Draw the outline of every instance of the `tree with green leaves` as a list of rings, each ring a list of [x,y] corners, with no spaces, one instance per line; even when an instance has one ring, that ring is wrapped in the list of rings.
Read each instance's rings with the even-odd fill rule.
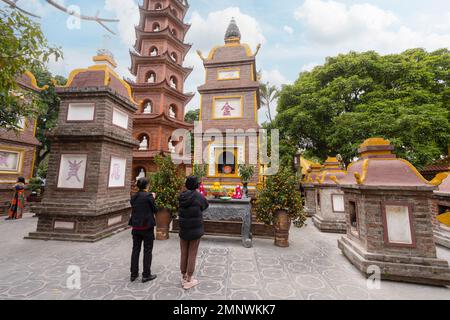
[[[274,101],[279,98],[279,91],[277,87],[267,82],[266,84],[260,84],[260,95],[262,104],[267,108],[267,117],[270,122],[274,121],[273,120],[271,110],[271,106]]]
[[[199,121],[200,111],[200,109],[195,109],[187,112],[185,116],[185,122],[192,124],[194,124],[195,121]]]
[[[151,183],[150,187],[152,192],[156,192],[156,205],[159,210],[169,210],[174,215],[176,215],[178,210],[178,195],[182,188],[184,180],[178,171],[170,156],[165,156],[157,155],[155,158],[155,162],[157,166],[158,170],[150,176]]]
[[[47,137],[47,132],[55,128],[57,124],[60,102],[58,96],[55,91],[55,84],[62,85],[68,81],[64,77],[60,76],[53,76],[48,70],[41,68],[34,68],[32,71],[36,78],[37,82],[40,87],[47,86],[47,89],[40,92],[39,97],[40,97],[41,111],[40,115],[37,119],[36,127],[36,137],[42,145],[37,147],[35,164],[36,168],[42,167],[41,164],[47,157],[50,152],[50,142]]]
[[[0,8],[0,106],[0,127],[9,127],[17,129],[17,123],[22,116],[36,118],[41,115],[42,109],[42,105],[39,100],[32,94],[19,89],[16,79],[27,70],[42,69],[49,60],[53,57],[57,60],[62,57],[62,53],[60,49],[49,46],[47,41],[43,34],[39,25],[32,21],[20,12],[15,10]]]
[[[396,153],[420,168],[445,154],[450,143],[450,51],[446,49],[430,52],[420,49],[411,49],[402,53],[382,56],[375,52],[355,53],[344,54],[327,59],[325,64],[310,71],[301,73],[299,79],[292,85],[285,86],[281,92],[278,102],[278,114],[273,126],[281,129],[280,136],[282,140],[281,152],[286,151],[292,153],[299,149],[305,150],[305,156],[314,156],[324,160],[328,155],[341,154],[346,163],[352,161],[357,155],[358,146],[367,138],[379,136],[390,140],[396,148]]]

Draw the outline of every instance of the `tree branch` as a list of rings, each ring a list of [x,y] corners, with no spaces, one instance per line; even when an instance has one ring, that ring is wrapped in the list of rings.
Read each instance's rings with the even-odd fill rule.
[[[18,0],[0,0],[2,1],[8,5],[12,8],[17,10],[25,14],[33,17],[40,18],[40,17],[34,14],[19,7],[17,5]]]
[[[65,13],[71,16],[73,16],[86,21],[92,21],[97,23],[109,32],[113,34],[117,34],[105,24],[107,23],[121,21],[117,19],[112,19],[99,17],[99,12],[94,16],[83,15],[76,12],[72,10],[70,10],[66,7],[58,3],[53,0],[45,0],[48,4]],[[1,1],[7,4],[12,8],[20,11],[23,13],[36,18],[41,18],[41,17],[23,9],[17,5],[18,0],[0,0]]]

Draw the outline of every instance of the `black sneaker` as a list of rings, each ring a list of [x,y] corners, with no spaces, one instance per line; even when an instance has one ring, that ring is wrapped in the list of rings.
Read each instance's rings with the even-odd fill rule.
[[[156,279],[157,277],[157,275],[152,275],[149,277],[143,277],[142,279],[142,283],[144,283],[152,281]]]
[[[137,276],[132,275],[130,278],[130,281],[133,282],[139,277]]]
[[[9,217],[4,220],[6,221],[13,220],[13,218]]]

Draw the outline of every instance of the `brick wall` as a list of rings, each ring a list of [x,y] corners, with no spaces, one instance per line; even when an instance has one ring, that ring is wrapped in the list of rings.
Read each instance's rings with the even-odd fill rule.
[[[432,191],[385,190],[357,189],[344,188],[347,225],[347,234],[349,238],[358,243],[369,252],[394,255],[407,255],[417,257],[436,258],[436,249],[433,236],[432,217]],[[411,248],[407,247],[398,247],[391,245],[385,243],[384,238],[385,231],[382,219],[382,206],[383,202],[393,202],[399,202],[412,205],[413,211],[412,215],[413,231],[416,241],[416,246]],[[349,200],[356,202],[358,211],[359,231],[359,237],[354,235],[350,230]]]

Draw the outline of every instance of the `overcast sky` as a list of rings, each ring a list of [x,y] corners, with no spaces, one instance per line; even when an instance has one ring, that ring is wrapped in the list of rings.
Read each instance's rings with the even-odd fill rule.
[[[249,44],[254,50],[259,42],[263,45],[257,60],[257,68],[263,71],[263,80],[278,85],[294,82],[300,71],[309,70],[318,64],[322,64],[327,56],[345,53],[351,50],[361,51],[374,50],[384,53],[394,53],[415,47],[421,47],[431,50],[450,46],[450,0],[254,0],[191,0],[186,22],[193,24],[186,38],[186,42],[193,43],[193,47],[185,62],[185,66],[194,66],[194,71],[186,83],[186,92],[196,92],[196,88],[204,82],[204,72],[202,64],[195,52],[198,48],[206,55],[213,46],[223,43],[223,37],[230,18],[235,17],[242,33],[243,41]],[[139,21],[138,0],[58,0],[67,6],[76,5],[80,7],[83,14],[95,15],[98,10],[102,16],[119,18],[121,22],[109,25],[117,31],[117,35],[105,40],[106,31],[97,24],[83,21],[79,29],[67,28],[67,16],[46,4],[45,0],[19,0],[19,4],[42,16],[43,29],[50,43],[62,47],[65,55],[64,61],[53,63],[49,66],[54,73],[66,76],[73,69],[92,65],[91,58],[99,48],[106,47],[112,51],[119,65],[118,72],[125,77],[130,77],[128,70],[130,64],[129,49],[134,43],[134,26]],[[188,108],[198,107],[198,93]],[[261,112],[261,121],[265,115]]]

